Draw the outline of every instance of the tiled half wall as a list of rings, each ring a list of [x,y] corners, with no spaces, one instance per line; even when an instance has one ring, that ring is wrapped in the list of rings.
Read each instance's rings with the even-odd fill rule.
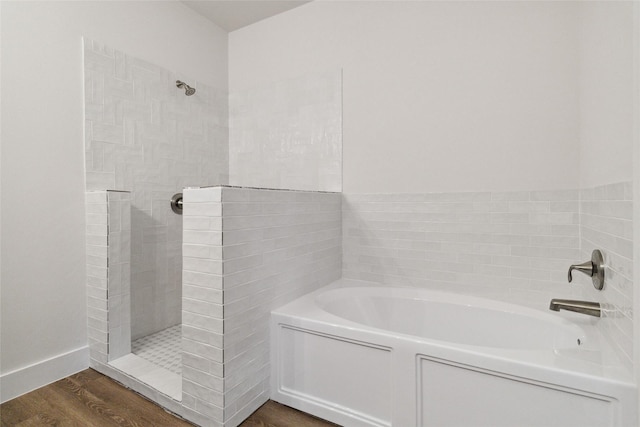
[[[228,183],[228,161],[227,94],[158,66],[116,50],[95,41],[84,39],[86,187],[88,191],[112,189],[131,191],[132,224],[131,261],[132,338],[138,338],[180,323],[182,218],[172,213],[168,201],[186,186]],[[174,84],[179,77],[198,89],[194,95],[188,97]]]
[[[203,425],[236,426],[269,398],[269,316],[272,309],[336,280],[341,276],[341,195],[336,193],[266,190],[226,187],[184,190],[183,273],[183,405],[188,410],[185,415],[190,420]]]
[[[397,286],[429,287],[523,303],[547,309],[550,298],[589,299],[611,304],[606,317],[598,323],[618,351],[623,364],[631,367],[632,335],[632,204],[630,183],[620,183],[591,189],[554,191],[397,194],[345,194],[343,198],[343,277],[367,280]],[[603,292],[594,291],[588,277],[580,277],[572,284],[567,283],[568,265],[589,260],[592,249],[603,250],[607,264],[606,286]]]
[[[86,193],[86,209],[87,287],[88,329],[91,365],[104,364],[130,353],[131,344],[130,275],[130,237],[131,229],[130,210],[130,192],[96,191]]]

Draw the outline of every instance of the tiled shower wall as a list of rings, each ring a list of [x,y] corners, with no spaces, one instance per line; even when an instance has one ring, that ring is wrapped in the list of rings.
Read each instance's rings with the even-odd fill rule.
[[[625,364],[629,364],[632,346],[631,317],[632,286],[631,199],[630,182],[586,190],[507,192],[397,194],[344,194],[343,199],[343,277],[366,280],[393,285],[437,288],[528,304],[538,307],[547,307],[550,298],[589,298],[613,304],[615,317],[598,323],[611,336]],[[576,283],[567,283],[568,265],[589,260],[591,249],[599,248],[604,252],[608,266],[605,292],[593,293],[590,281],[578,274]]]
[[[130,56],[91,40],[84,39],[85,100],[85,137],[86,181],[87,191],[114,189],[131,191],[132,228],[131,261],[132,338],[137,338],[180,323],[182,218],[170,211],[169,202],[171,196],[186,187],[207,184],[226,184],[228,180],[228,159],[227,94],[137,58]],[[196,94],[188,97],[174,85],[178,77],[198,89]]]
[[[338,279],[341,273],[341,194],[217,187],[185,190],[184,237],[183,353],[183,405],[194,412],[187,415],[194,421],[209,425],[236,426],[269,398],[269,316],[272,309]]]
[[[130,236],[131,232],[130,209],[130,196],[128,192],[96,191],[86,193],[86,209],[87,231],[86,237],[87,251],[87,288],[88,310],[88,331],[90,347],[90,358],[94,367],[96,363],[103,364],[129,353],[131,348],[130,321],[131,323],[129,282],[130,258]]]
[[[551,192],[455,193],[345,195],[343,204],[344,248],[344,277],[368,280],[399,286],[442,287],[469,293],[509,298],[524,294],[528,298],[537,291],[557,290],[567,292],[570,288],[566,282],[566,267],[580,259],[579,238],[578,191],[549,191]]]
[[[606,315],[598,324],[603,328],[605,336],[609,337],[624,362],[630,369],[633,365],[633,319],[632,315],[633,299],[633,208],[632,183],[626,182],[588,189],[581,191],[581,202],[580,215],[582,260],[590,259],[592,250],[597,248],[602,250],[607,268],[605,272],[605,287],[601,293],[592,287],[590,278],[580,275],[576,277],[578,283],[584,284],[585,299],[601,301],[609,305]]]
[[[341,70],[276,83],[272,85],[230,94],[229,98],[230,154],[229,152],[230,184],[240,186],[318,191],[342,191],[342,81]]]

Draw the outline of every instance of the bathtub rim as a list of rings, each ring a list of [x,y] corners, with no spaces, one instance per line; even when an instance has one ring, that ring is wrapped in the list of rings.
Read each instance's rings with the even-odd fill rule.
[[[335,303],[344,298],[351,298],[362,301],[371,301],[389,299],[395,299],[414,302],[425,302],[427,306],[432,303],[450,305],[463,310],[467,307],[478,312],[487,311],[496,311],[501,316],[513,316],[517,318],[527,318],[551,327],[565,328],[576,334],[579,340],[583,341],[582,348],[590,350],[589,340],[593,338],[589,336],[590,324],[588,320],[584,319],[580,322],[572,321],[566,318],[538,309],[503,301],[436,290],[425,290],[413,288],[401,287],[357,286],[351,285],[326,289],[322,292],[314,294],[313,299],[320,309],[339,318],[362,326],[397,334],[407,337],[421,337],[408,333],[368,324],[364,321],[359,321],[347,314],[338,314],[335,309]],[[428,341],[448,342],[475,347],[499,348],[525,350],[535,350],[540,347],[516,345],[511,346],[472,344],[457,340],[445,340],[432,337],[424,336]],[[555,347],[554,350],[566,350],[579,347],[571,345],[562,347]]]
[[[571,313],[557,313],[559,317],[583,327],[588,336],[588,344],[582,348],[566,350],[511,349],[477,346],[445,341],[438,341],[425,338],[391,332],[358,323],[330,313],[319,307],[315,302],[315,298],[322,293],[335,289],[364,287],[391,288],[406,288],[423,292],[434,292],[449,293],[440,289],[422,289],[392,286],[367,281],[342,278],[276,309],[271,312],[272,325],[290,325],[339,337],[345,331],[364,342],[372,342],[391,347],[403,341],[407,341],[428,348],[445,359],[450,352],[458,352],[472,367],[476,361],[487,364],[500,371],[502,364],[509,367],[510,374],[518,376],[520,371],[542,378],[544,382],[555,383],[551,374],[569,379],[573,377],[591,381],[599,381],[625,388],[636,388],[633,373],[623,364],[614,350],[596,327],[593,319]],[[470,297],[492,301],[490,298]],[[546,315],[550,314],[542,310],[537,310]],[[524,308],[532,309],[525,304]]]

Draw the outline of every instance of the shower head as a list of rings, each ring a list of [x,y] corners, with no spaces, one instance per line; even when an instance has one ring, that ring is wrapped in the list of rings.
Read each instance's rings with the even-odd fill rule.
[[[196,91],[196,89],[191,87],[185,83],[179,80],[176,81],[176,86],[179,88],[183,88],[185,89],[185,93],[188,97],[189,96],[193,95]]]

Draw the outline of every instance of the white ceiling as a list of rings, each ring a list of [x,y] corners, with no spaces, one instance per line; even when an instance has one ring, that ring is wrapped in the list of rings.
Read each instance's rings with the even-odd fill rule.
[[[298,0],[181,0],[184,4],[204,16],[217,25],[229,32],[302,5],[312,0],[306,0],[302,1]]]

